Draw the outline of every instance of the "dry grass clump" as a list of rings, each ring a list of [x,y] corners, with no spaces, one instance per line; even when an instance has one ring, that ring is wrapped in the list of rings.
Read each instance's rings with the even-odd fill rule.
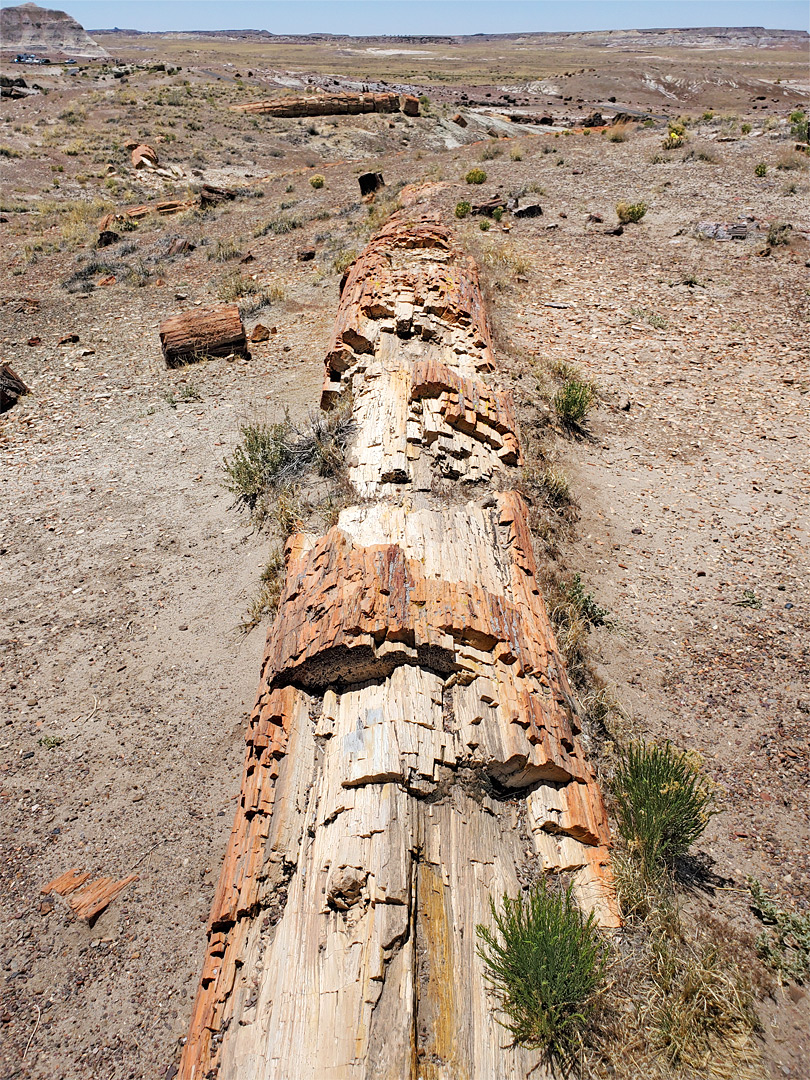
[[[647,206],[642,202],[632,204],[625,202],[619,202],[616,207],[616,212],[619,220],[622,224],[635,223],[639,222],[645,215],[647,211]]]
[[[618,123],[607,129],[607,140],[613,143],[619,143],[627,141],[631,129],[629,124],[625,123]]]

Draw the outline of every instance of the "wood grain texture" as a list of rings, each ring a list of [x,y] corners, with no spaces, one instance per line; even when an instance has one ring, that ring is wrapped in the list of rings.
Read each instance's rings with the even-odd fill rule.
[[[583,910],[594,910],[603,927],[619,926],[609,865],[609,836],[602,796],[581,744],[576,707],[539,590],[526,506],[512,486],[520,456],[511,397],[482,379],[495,365],[475,267],[436,220],[398,215],[374,239],[347,276],[326,365],[326,405],[349,393],[356,425],[347,466],[357,499],[324,536],[297,533],[287,542],[285,587],[267,640],[257,701],[251,717],[240,803],[211,915],[208,952],[179,1074],[181,1080],[323,1080],[515,1080],[546,1075],[534,1052],[513,1047],[497,1023],[476,944],[476,924],[490,922],[489,898],[513,895],[543,873],[568,872]]]
[[[252,114],[264,114],[282,118],[309,117],[325,115],[358,114],[375,112],[380,113],[389,113],[399,111],[400,105],[399,95],[392,93],[321,93],[303,97],[287,97],[230,106],[231,110]]]
[[[160,324],[159,335],[164,357],[168,366],[173,367],[197,359],[205,355],[225,355],[235,352],[244,354],[247,350],[246,335],[237,304],[232,304],[196,309],[168,317]]]

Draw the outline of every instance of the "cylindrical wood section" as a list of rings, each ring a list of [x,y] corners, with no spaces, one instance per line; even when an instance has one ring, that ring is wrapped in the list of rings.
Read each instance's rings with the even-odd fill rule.
[[[546,1076],[536,1053],[514,1046],[496,1020],[476,942],[476,924],[490,922],[489,898],[513,895],[540,873],[570,873],[578,900],[606,926],[619,925],[609,868],[609,835],[601,794],[581,745],[576,708],[539,589],[525,502],[509,485],[521,460],[511,397],[481,377],[494,368],[490,335],[475,266],[437,220],[396,215],[348,271],[326,366],[325,404],[350,393],[355,427],[347,471],[356,498],[325,536],[295,534],[286,545],[286,585],[267,642],[257,700],[249,725],[240,803],[211,914],[208,951],[179,1074],[180,1080],[521,1080]]]
[[[233,352],[245,354],[247,350],[246,335],[237,304],[231,304],[185,312],[168,317],[160,324],[159,335],[164,357],[168,367],[176,367],[205,357],[227,355]]]

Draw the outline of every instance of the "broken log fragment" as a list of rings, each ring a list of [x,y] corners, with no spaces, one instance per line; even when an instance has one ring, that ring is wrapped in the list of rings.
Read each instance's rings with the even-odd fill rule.
[[[90,923],[122,892],[139,877],[134,872],[117,881],[111,878],[103,877],[87,884],[91,875],[75,868],[63,873],[41,889],[42,896],[54,893],[63,898],[76,916]]]
[[[131,150],[131,161],[134,168],[139,169],[145,168],[149,169],[156,168],[160,162],[157,153],[154,148],[147,144],[140,144]]]
[[[0,364],[0,413],[7,411],[15,405],[20,397],[30,392],[29,388],[10,366],[6,364]]]
[[[519,1080],[546,1077],[536,1052],[510,1045],[497,1028],[483,963],[476,951],[476,925],[491,922],[490,899],[517,895],[524,880],[542,872],[569,874],[578,903],[605,927],[619,926],[609,861],[610,840],[602,795],[582,744],[577,709],[539,588],[526,503],[515,490],[521,458],[512,397],[495,385],[491,338],[475,265],[437,220],[403,210],[390,219],[348,271],[326,360],[325,405],[349,404],[355,424],[346,463],[352,501],[325,536],[296,533],[286,542],[286,582],[267,639],[257,700],[249,722],[241,796],[210,917],[208,949],[177,1080],[404,1080]]]
[[[232,110],[254,115],[264,114],[281,118],[312,117],[326,115],[354,115],[366,113],[390,113],[398,111],[400,107],[400,99],[396,93],[347,93],[323,93],[302,97],[286,97],[270,99],[263,101],[229,106]]]
[[[237,304],[231,304],[207,308],[201,308],[168,317],[160,324],[159,334],[164,357],[168,367],[176,367],[199,360],[207,356],[223,356],[232,353],[248,356],[245,330]]]
[[[401,109],[404,115],[412,117],[416,117],[420,115],[419,108],[420,103],[418,98],[413,95],[403,95]]]
[[[358,177],[358,181],[361,193],[363,197],[374,193],[385,186],[382,174],[377,172],[362,173]]]

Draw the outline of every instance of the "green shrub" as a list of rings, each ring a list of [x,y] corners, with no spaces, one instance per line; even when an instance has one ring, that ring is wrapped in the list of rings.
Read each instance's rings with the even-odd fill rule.
[[[611,625],[610,613],[608,609],[601,607],[590,593],[585,592],[580,573],[576,573],[565,591],[568,603],[575,609],[576,613],[580,616],[591,626],[595,627]]]
[[[502,207],[497,207],[493,210],[492,215],[493,219],[497,222],[500,222],[502,219],[504,211]]]
[[[625,202],[620,202],[616,207],[617,216],[622,224],[633,223],[639,222],[645,215],[647,211],[646,205],[642,202],[634,204],[629,204]]]
[[[754,170],[755,176],[760,178],[765,176],[767,172],[767,165],[763,162],[759,162],[756,166]]]
[[[480,231],[484,232],[488,231],[491,227],[491,223],[488,219],[484,218],[479,224]]]
[[[752,129],[752,125],[746,122],[741,125],[741,131],[742,135],[748,135]]]
[[[467,172],[465,179],[468,184],[472,184],[479,185],[484,183],[487,178],[486,172],[482,169],[475,167]]]
[[[782,980],[791,979],[799,983],[810,981],[810,915],[790,911],[779,907],[776,901],[766,894],[760,882],[751,877],[748,881],[752,910],[767,928],[757,939],[757,951],[766,964],[774,970]]]
[[[504,894],[500,911],[491,900],[494,929],[478,925],[479,955],[486,965],[486,977],[494,987],[505,1017],[500,1023],[511,1033],[516,1044],[543,1051],[548,1059],[565,1067],[571,1062],[581,1043],[581,1038],[604,977],[607,950],[599,936],[594,913],[584,919],[572,896],[571,886],[564,892],[553,890],[544,878],[526,894],[513,899]]]
[[[801,109],[797,109],[790,114],[791,134],[796,141],[804,143],[808,143],[808,117],[805,111]]]
[[[555,394],[552,403],[558,416],[563,423],[572,427],[579,427],[583,422],[594,405],[595,393],[593,386],[589,383],[575,376],[567,379]]]
[[[713,111],[708,110],[703,113],[702,118],[703,121],[710,121],[713,119],[714,115]]]
[[[781,246],[787,246],[791,244],[792,225],[786,223],[772,222],[769,228],[767,236],[767,244],[772,247]]]
[[[310,177],[309,180],[310,185],[315,189],[320,189],[324,187],[325,183],[325,177],[319,174],[317,174]]]
[[[640,865],[643,876],[649,880],[656,880],[664,869],[686,854],[690,846],[702,835],[711,816],[719,812],[714,806],[714,795],[709,783],[700,773],[698,767],[688,754],[676,750],[669,741],[661,745],[641,741],[629,744],[621,754],[613,784],[613,789],[620,834],[632,856]]]
[[[457,202],[455,209],[455,218],[462,219],[469,215],[471,211],[471,202],[464,200]]]

